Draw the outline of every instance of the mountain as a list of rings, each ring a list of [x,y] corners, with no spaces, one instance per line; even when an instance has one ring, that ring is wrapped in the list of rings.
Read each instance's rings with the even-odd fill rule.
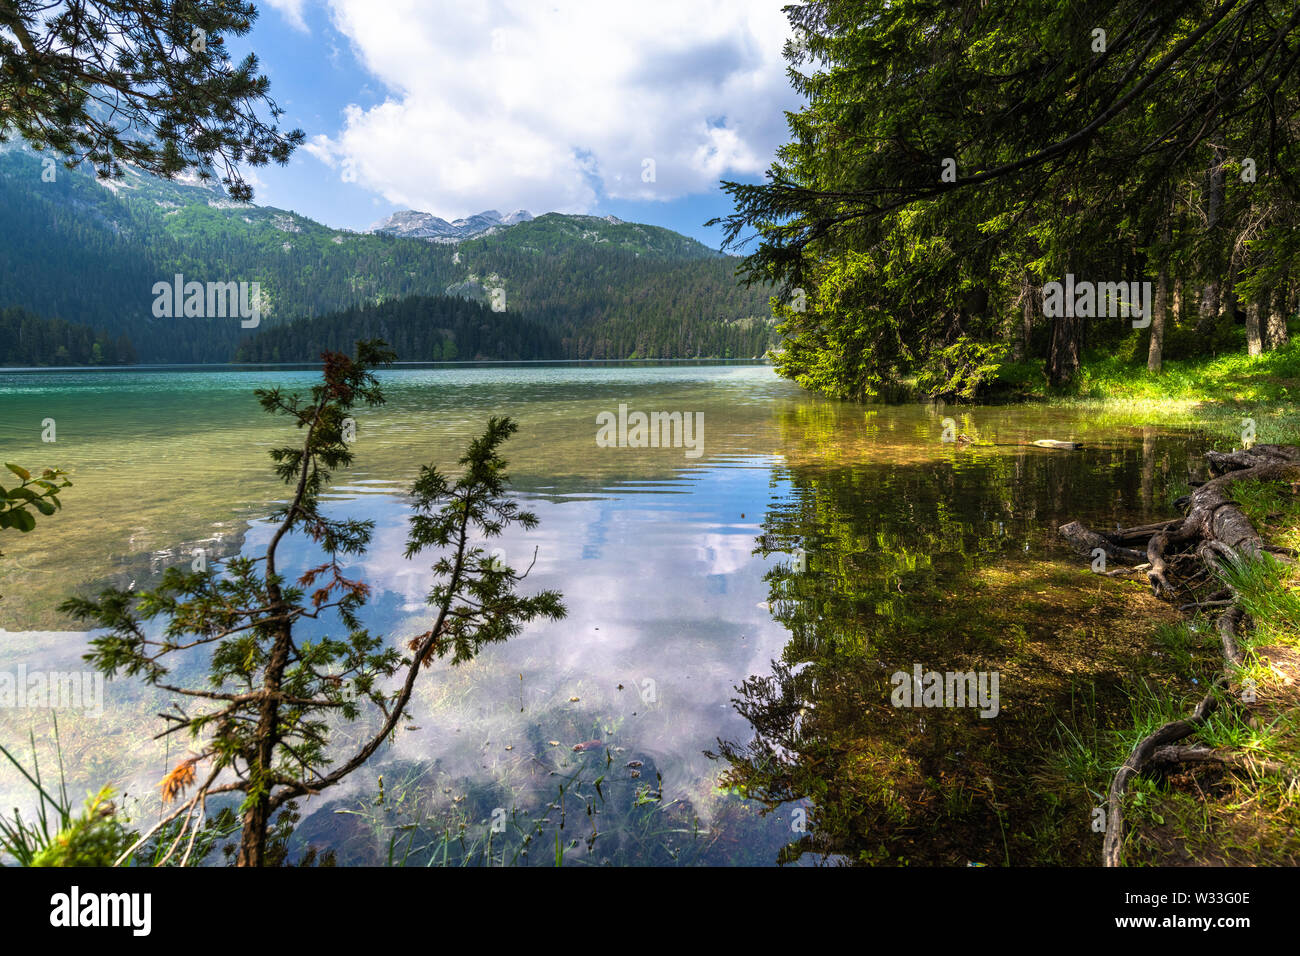
[[[483,241],[473,244],[476,248],[513,249],[531,252],[544,250],[555,251],[586,246],[595,247],[603,251],[633,253],[636,257],[666,261],[729,260],[723,253],[709,248],[698,241],[662,227],[625,222],[613,216],[602,217],[549,213],[507,230],[498,230],[484,236]]]
[[[495,210],[488,210],[470,217],[449,222],[431,214],[412,210],[404,210],[393,214],[368,228],[366,233],[390,235],[406,238],[426,239],[433,242],[454,243],[486,235],[534,218],[527,210],[518,210],[504,217]]]
[[[655,258],[703,259],[724,257],[722,253],[708,248],[699,242],[664,228],[628,223],[611,215],[603,217],[552,213],[536,218],[525,210],[517,210],[504,218],[495,210],[488,210],[470,217],[450,222],[428,213],[405,209],[393,214],[368,228],[367,233],[428,240],[432,242],[458,244],[477,238],[497,236],[501,248],[512,247],[530,249],[551,248],[571,242],[605,246]],[[522,223],[531,224],[525,229],[510,229]]]
[[[360,233],[330,228],[292,211],[232,202],[217,188],[196,181],[163,181],[129,168],[120,180],[100,182],[89,172],[56,167],[49,182],[41,156],[19,143],[0,145],[0,308],[18,307],[39,316],[89,326],[115,344],[125,335],[143,363],[232,361],[241,343],[286,322],[329,316],[349,309],[413,297],[455,296],[499,305],[547,328],[556,358],[761,356],[773,339],[767,290],[737,286],[734,260],[670,230],[587,216],[484,213],[446,226],[484,232],[454,243],[380,232]],[[259,283],[260,325],[245,329],[237,317],[212,318],[156,316],[157,284],[170,285],[177,274],[187,283]]]

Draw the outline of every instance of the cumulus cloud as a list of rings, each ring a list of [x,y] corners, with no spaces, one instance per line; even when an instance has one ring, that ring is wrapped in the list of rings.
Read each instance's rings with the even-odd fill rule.
[[[309,32],[303,13],[305,0],[263,0],[266,4],[280,13],[289,24],[296,29],[303,32]]]
[[[602,196],[627,200],[670,200],[712,189],[720,177],[761,174],[786,134],[782,110],[794,107],[780,52],[789,29],[778,2],[665,0],[649,5],[606,0],[540,4],[532,0],[492,0],[471,4],[450,0],[331,0],[333,24],[352,44],[358,61],[390,90],[388,98],[373,107],[349,106],[335,135],[319,135],[306,144],[307,151],[395,205],[420,209],[451,219],[486,208],[589,212]],[[283,10],[301,0],[278,0]]]

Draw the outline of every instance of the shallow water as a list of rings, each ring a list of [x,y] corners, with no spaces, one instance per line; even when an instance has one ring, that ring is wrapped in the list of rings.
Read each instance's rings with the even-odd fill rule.
[[[990,755],[1022,745],[1026,727],[1054,715],[1078,688],[1070,665],[1044,663],[1060,622],[1024,608],[1087,563],[1064,552],[1050,529],[1076,517],[1100,526],[1141,523],[1169,513],[1167,487],[1194,471],[1205,442],[1189,433],[1115,427],[1066,410],[1017,407],[858,406],[814,397],[756,365],[410,367],[382,373],[389,404],[357,413],[356,466],[336,476],[330,509],[377,523],[371,551],[351,567],[374,586],[365,624],[400,641],[426,629],[427,562],[404,561],[405,490],[423,462],[449,468],[489,415],[510,414],[521,428],[506,447],[513,487],[541,526],[493,542],[516,568],[537,560],[525,586],[563,591],[568,618],[539,626],[455,669],[440,664],[422,678],[409,727],[347,784],[305,805],[295,844],[334,848],[341,862],[580,863],[775,863],[778,859],[961,862],[967,857],[1013,862],[1017,808],[996,796],[950,811],[967,836],[942,838],[926,793],[947,793],[944,773],[988,778],[991,791],[1026,784]],[[24,537],[5,531],[0,569],[0,671],[75,668],[86,641],[53,611],[61,598],[112,583],[147,588],[165,568],[203,547],[210,558],[259,551],[270,533],[263,517],[283,495],[264,453],[293,432],[258,409],[253,387],[309,388],[314,371],[190,369],[0,373],[0,460],[72,471],[63,511]],[[152,742],[166,702],[121,679],[106,685],[102,716],[57,712],[71,790],[116,783],[141,823],[156,813],[155,783],[182,752],[174,741]],[[970,710],[908,711],[890,707],[888,675],[920,663],[929,671],[1000,671],[1001,714],[989,720]],[[596,447],[597,414],[628,410],[701,413],[704,427],[699,458],[682,448]],[[52,722],[45,708],[0,713],[0,741],[14,749],[33,728],[48,771]],[[5,807],[26,800],[16,772],[0,766]],[[1082,452],[1047,451],[1023,444],[1042,437],[1084,441]],[[943,442],[946,416],[956,429],[993,445]],[[936,754],[984,753],[946,770]],[[872,794],[851,782],[877,777],[888,785]],[[57,442],[41,442],[44,419],[56,420]],[[294,545],[290,562],[307,565],[309,550]]]

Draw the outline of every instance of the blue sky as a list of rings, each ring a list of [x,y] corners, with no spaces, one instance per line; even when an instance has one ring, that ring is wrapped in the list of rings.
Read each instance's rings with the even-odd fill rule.
[[[783,112],[799,106],[785,76],[781,48],[789,30],[777,0],[661,0],[651,5],[612,0],[544,3],[524,0],[262,0],[258,22],[247,36],[228,41],[233,54],[256,51],[287,126],[303,128],[308,140],[287,166],[252,170],[257,203],[291,209],[332,226],[362,230],[397,209],[414,208],[452,219],[487,209],[578,212],[666,226],[717,247],[721,232],[701,224],[731,208],[718,180],[759,181],[787,133]]]

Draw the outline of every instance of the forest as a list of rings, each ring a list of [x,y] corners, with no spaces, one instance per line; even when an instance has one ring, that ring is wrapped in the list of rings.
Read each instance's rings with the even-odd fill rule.
[[[1108,422],[1111,441],[1142,423],[1144,521],[1130,511],[1053,520],[1056,545],[1088,559],[1091,574],[1144,585],[1160,603],[1143,613],[1156,640],[1183,665],[1196,634],[1208,637],[1191,691],[1154,690],[1132,662],[1122,668],[1132,715],[1118,717],[1119,742],[1104,743],[1060,718],[1050,772],[1095,776],[1091,826],[1078,811],[1064,825],[1102,836],[1102,865],[1197,860],[1291,862],[1296,808],[1286,793],[1295,783],[1294,697],[1282,689],[1300,630],[1296,585],[1297,418],[1290,390],[1300,379],[1292,328],[1300,303],[1300,7],[1273,0],[1243,2],[952,4],[816,0],[787,9],[794,33],[783,49],[791,82],[804,100],[763,183],[728,182],[735,210],[712,221],[727,228],[726,248],[755,241],[741,268],[748,281],[778,286],[777,372],[812,391],[861,402],[925,396],[941,406],[990,398],[1041,398]],[[791,731],[788,700],[823,695],[812,667],[794,674],[793,663],[821,663],[826,651],[815,642],[743,688],[756,739],[719,750],[734,768],[726,780],[766,793],[772,803],[822,785],[824,768],[807,780],[806,728]],[[832,772],[825,827],[803,846],[829,839],[881,863],[898,849],[863,832],[863,808],[877,804],[891,827],[926,801],[899,808],[864,775]],[[1155,507],[1151,427],[1179,421],[1226,443],[1172,470],[1168,507]],[[944,441],[996,448],[973,427],[978,416],[953,410],[977,437],[952,429]],[[836,741],[827,749],[841,759],[882,736],[875,730]],[[1032,615],[1058,645],[1072,635],[1048,607]],[[940,792],[948,825],[962,818],[949,782]],[[1008,489],[983,512],[1020,511]],[[1102,647],[1124,625],[1112,620],[1093,639]],[[867,627],[896,623],[878,602]],[[932,566],[940,556],[926,548],[907,567]],[[1001,827],[1002,803],[975,830]],[[1072,581],[1063,577],[1050,592],[1066,602]],[[1003,835],[1007,863],[1023,831]],[[1244,800],[1262,811],[1248,822],[1237,813]],[[970,773],[976,747],[949,774]],[[871,655],[888,651],[887,639],[871,635]],[[923,625],[942,628],[943,609],[935,608]],[[1033,444],[1082,451],[1083,442]],[[834,620],[855,621],[857,609],[847,606]],[[1122,588],[1102,588],[1098,599],[1118,598]],[[1062,494],[1061,480],[1035,483]],[[1270,691],[1256,694],[1265,668]]]
[[[392,345],[404,361],[527,360],[555,357],[559,347],[556,336],[538,324],[514,313],[495,313],[488,307],[463,298],[444,297],[414,297],[350,309],[315,319],[301,320],[270,329],[242,342],[235,360],[240,363],[316,362],[323,351],[341,351],[359,338],[381,338]]]
[[[0,308],[0,365],[20,366],[67,365],[128,365],[137,363],[137,354],[129,337],[123,334],[114,338],[87,325],[70,323],[59,319],[44,319],[19,308]]]
[[[1300,249],[1300,88],[1293,45],[1300,11],[1281,0],[1218,3],[1029,3],[1010,11],[1003,5],[823,1],[791,8],[794,37],[785,50],[793,84],[807,103],[790,117],[790,136],[763,184],[728,183],[737,210],[723,219],[731,243],[756,236],[759,246],[744,262],[748,279],[781,286],[780,373],[826,394],[862,399],[886,394],[904,382],[933,397],[970,400],[1032,362],[1053,388],[1070,386],[1088,354],[1107,353],[1157,372],[1168,359],[1276,349],[1286,345],[1300,287],[1294,264]],[[1043,289],[1069,276],[1092,282],[1152,281],[1155,297],[1147,329],[1120,318],[1044,313]]]

